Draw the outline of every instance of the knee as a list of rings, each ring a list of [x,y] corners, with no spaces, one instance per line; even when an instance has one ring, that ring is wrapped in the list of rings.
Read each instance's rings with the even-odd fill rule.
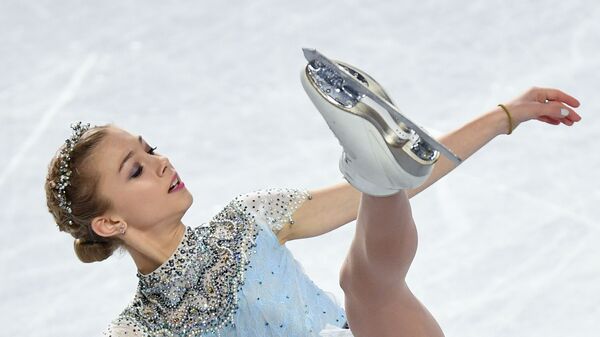
[[[339,276],[339,284],[343,291],[347,294],[354,291],[357,287],[361,287],[361,283],[365,281],[360,278],[367,276],[369,274],[367,270],[364,269],[364,265],[357,261],[358,257],[351,258],[349,254],[344,261],[340,269]]]
[[[341,289],[345,291],[345,292],[349,290],[351,275],[349,268],[349,264],[345,261],[340,269],[339,275],[339,279],[338,279]]]
[[[349,293],[355,294],[357,290],[364,288],[369,283],[373,281],[372,272],[367,266],[364,260],[359,256],[351,256],[349,255],[343,263],[340,269],[339,276],[339,285],[347,296]]]
[[[340,286],[346,295],[351,295],[355,297],[366,296],[370,296],[380,290],[393,288],[400,283],[404,283],[410,264],[407,260],[400,264],[398,260],[390,261],[369,261],[364,254],[349,254],[344,261],[340,269],[338,281]]]

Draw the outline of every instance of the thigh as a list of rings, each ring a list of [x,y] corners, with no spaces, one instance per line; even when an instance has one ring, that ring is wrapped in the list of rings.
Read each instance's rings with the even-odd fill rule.
[[[363,233],[357,229],[345,259],[341,267],[339,276],[341,288],[350,287],[356,290],[363,289],[367,294],[374,295],[381,290],[381,296],[386,296],[387,288],[404,281],[416,254],[418,243],[418,236],[416,227],[413,221],[409,221],[400,233],[390,233],[389,236],[377,241],[364,238]],[[357,223],[358,227],[363,219],[358,219]],[[370,228],[375,232],[378,228]]]
[[[417,232],[410,204],[404,190],[399,193],[387,198],[376,198],[363,194],[356,223],[356,229],[354,239],[357,245],[351,248],[351,255],[361,255],[361,259],[355,258],[354,263],[364,263],[376,273],[380,274],[385,271],[384,275],[393,273],[406,275],[416,253],[418,241]]]
[[[430,313],[416,298],[407,287],[405,278],[416,253],[418,240],[416,228],[405,192],[388,198],[378,199],[363,194],[357,220],[356,231],[348,253],[340,271],[340,284],[345,294],[345,307],[350,327],[355,337],[389,336],[400,337],[404,336],[417,337],[421,336],[436,337],[444,336],[441,329]]]
[[[358,296],[349,289],[345,290],[345,309],[351,331],[355,337],[436,337],[443,337],[444,335],[439,325],[431,314],[418,299],[414,296],[404,282],[395,287],[390,287],[386,297],[372,297],[360,295]]]

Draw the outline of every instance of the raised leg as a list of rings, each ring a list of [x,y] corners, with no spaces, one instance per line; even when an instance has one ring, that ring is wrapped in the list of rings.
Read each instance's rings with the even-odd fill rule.
[[[387,336],[402,337],[417,337],[421,336],[434,337],[444,336],[438,324],[429,312],[412,293],[405,282],[405,278],[416,253],[417,243],[417,231],[413,220],[410,203],[404,191],[385,197],[378,197],[362,193],[354,238],[340,273],[340,284],[345,294],[345,307],[349,325],[355,337]]]

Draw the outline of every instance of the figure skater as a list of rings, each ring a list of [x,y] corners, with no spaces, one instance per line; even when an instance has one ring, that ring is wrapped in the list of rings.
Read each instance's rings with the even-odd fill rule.
[[[112,124],[93,126],[79,122],[71,125],[73,132],[50,161],[45,186],[48,208],[60,230],[73,235],[75,253],[81,261],[87,263],[105,260],[118,248],[127,251],[137,267],[138,287],[129,304],[108,326],[104,334],[108,336],[355,336],[443,336],[441,329],[423,305],[412,295],[404,280],[416,249],[417,236],[408,199],[425,189],[454,168],[446,159],[440,158],[433,169],[413,188],[398,188],[398,182],[416,183],[412,177],[401,172],[395,178],[395,183],[383,184],[369,172],[351,166],[355,186],[346,182],[311,191],[295,188],[268,188],[237,195],[209,221],[195,227],[186,226],[181,220],[194,199],[168,158],[158,152],[140,135],[135,135]],[[495,108],[443,137],[439,140],[465,159],[492,139],[526,121],[535,119],[549,123],[571,125],[581,118],[572,108],[580,105],[576,99],[556,89],[533,88],[501,108]],[[354,220],[357,220],[355,236],[340,273],[340,283],[345,295],[345,309],[309,279],[285,245],[287,241],[319,236]],[[334,131],[346,153],[362,154],[364,147],[343,143],[339,134]],[[374,164],[400,167],[396,161],[384,163],[382,156],[372,160]],[[507,123],[505,108],[510,111],[512,124]],[[362,185],[356,183],[360,174]]]

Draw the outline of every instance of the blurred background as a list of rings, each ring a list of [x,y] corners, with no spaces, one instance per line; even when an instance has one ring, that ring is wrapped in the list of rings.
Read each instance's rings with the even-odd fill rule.
[[[400,109],[435,135],[443,135],[535,86],[559,88],[580,100],[582,121],[570,127],[533,121],[521,125],[511,136],[498,136],[441,181],[410,200],[419,233],[419,247],[407,280],[411,290],[437,319],[447,337],[512,336],[588,336],[600,334],[600,259],[598,156],[600,65],[600,5],[593,1],[337,1],[94,1],[4,0],[0,2],[0,148],[1,154],[0,319],[5,336],[98,336],[131,300],[137,285],[134,262],[126,255],[116,255],[101,263],[83,264],[75,257],[71,235],[59,232],[46,208],[43,184],[50,158],[70,134],[69,123],[80,120],[94,124],[113,122],[134,134],[140,134],[161,153],[167,154],[195,199],[183,222],[193,228],[207,221],[237,194],[269,187],[321,188],[344,181],[337,167],[341,147],[300,86],[299,73],[306,63],[300,48],[311,47],[368,72],[386,89]],[[324,236],[286,243],[311,279],[343,303],[343,294],[338,283],[338,272],[353,235],[354,221]]]

